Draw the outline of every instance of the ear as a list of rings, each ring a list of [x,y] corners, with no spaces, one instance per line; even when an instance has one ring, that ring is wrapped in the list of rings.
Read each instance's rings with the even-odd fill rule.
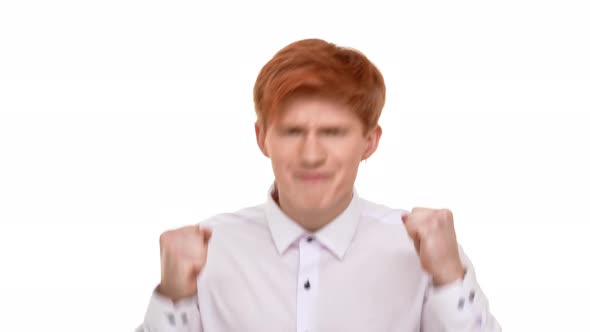
[[[382,133],[382,128],[378,125],[368,131],[366,135],[367,143],[367,145],[363,154],[362,159],[363,160],[365,160],[369,158],[376,150],[378,146]]]
[[[265,139],[266,133],[265,128],[264,130],[258,121],[255,124],[255,126],[256,140],[259,148],[263,154],[267,157],[269,157],[265,144]]]

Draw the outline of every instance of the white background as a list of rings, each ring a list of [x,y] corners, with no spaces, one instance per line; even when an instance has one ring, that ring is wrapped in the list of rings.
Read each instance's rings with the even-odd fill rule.
[[[399,208],[420,206],[452,208],[460,241],[474,263],[482,287],[505,331],[587,331],[590,289],[588,225],[590,75],[590,12],[586,1],[407,1],[387,2],[241,1],[201,4],[196,1],[7,1],[0,2],[0,331],[130,331],[141,322],[153,288],[159,280],[158,236],[164,230],[198,222],[208,216],[263,202],[272,178],[271,166],[254,145],[252,87],[259,69],[278,49],[299,38],[316,37],[361,50],[382,70],[389,91],[382,119],[384,134],[377,154],[361,166],[356,190],[365,198]]]

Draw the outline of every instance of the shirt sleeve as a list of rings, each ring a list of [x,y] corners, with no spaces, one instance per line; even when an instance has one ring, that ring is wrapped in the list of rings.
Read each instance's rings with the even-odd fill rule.
[[[196,295],[192,297],[174,303],[169,299],[161,295],[154,289],[143,322],[134,332],[203,332],[198,304],[198,300]]]
[[[423,332],[501,332],[501,327],[491,312],[489,307],[488,300],[483,292],[478,285],[473,265],[460,247],[461,259],[466,271],[464,278],[453,283],[440,287],[430,286],[425,297],[425,302],[423,308],[421,330]]]

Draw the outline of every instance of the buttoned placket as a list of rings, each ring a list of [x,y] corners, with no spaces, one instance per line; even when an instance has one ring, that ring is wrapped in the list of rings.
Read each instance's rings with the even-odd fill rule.
[[[312,332],[316,331],[316,321],[317,303],[319,291],[319,268],[321,247],[312,235],[307,235],[299,238],[299,263],[297,293],[297,332]]]

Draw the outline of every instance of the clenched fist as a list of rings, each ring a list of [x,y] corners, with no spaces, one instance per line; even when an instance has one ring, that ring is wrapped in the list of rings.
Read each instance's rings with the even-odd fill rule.
[[[407,231],[413,241],[423,269],[431,275],[435,286],[441,286],[463,278],[465,273],[460,257],[453,221],[453,216],[450,210],[444,209],[439,210],[423,208],[413,208],[411,213],[401,216]]]
[[[211,230],[197,225],[198,226],[188,226],[177,229],[164,232],[160,237],[161,280],[157,290],[162,295],[174,301],[194,295],[197,290],[197,286],[196,279],[206,263],[208,242],[212,234]]]

